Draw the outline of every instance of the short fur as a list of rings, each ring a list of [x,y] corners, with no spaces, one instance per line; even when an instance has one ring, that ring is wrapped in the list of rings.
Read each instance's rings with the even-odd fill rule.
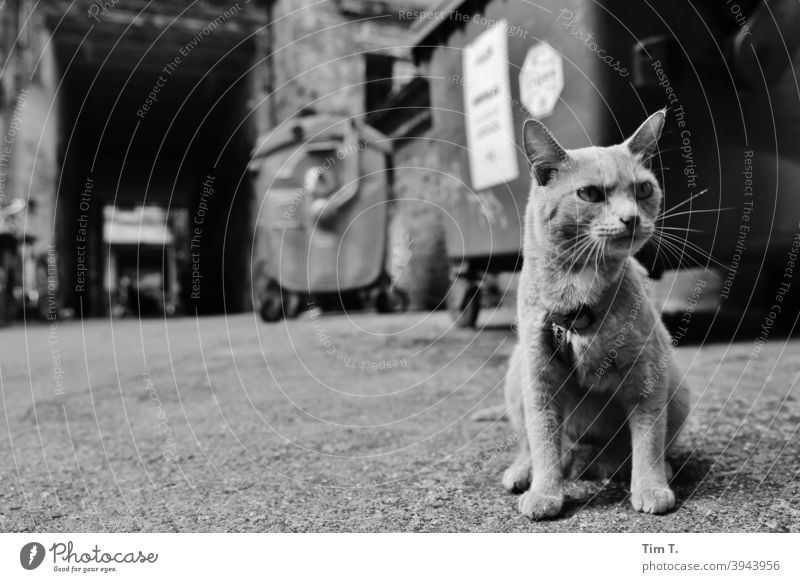
[[[519,341],[510,360],[505,389],[508,414],[521,442],[519,455],[502,479],[507,490],[523,494],[519,502],[520,512],[533,519],[551,518],[560,514],[564,500],[563,481],[565,475],[611,476],[625,474],[630,466],[632,506],[639,511],[662,514],[674,507],[675,497],[667,482],[671,474],[665,458],[666,449],[674,443],[688,413],[688,390],[671,358],[671,339],[647,294],[647,271],[632,257],[654,231],[663,194],[649,165],[667,114],[663,109],[650,117],[625,143],[605,148],[563,149],[540,122],[528,120],[522,134],[534,179],[525,216],[524,259],[518,290]],[[587,329],[567,331],[560,349],[554,339],[553,314],[569,312],[589,304],[597,318]],[[598,186],[605,194],[603,201],[585,201],[577,192],[587,186]],[[653,190],[646,199],[638,199],[635,193]]]

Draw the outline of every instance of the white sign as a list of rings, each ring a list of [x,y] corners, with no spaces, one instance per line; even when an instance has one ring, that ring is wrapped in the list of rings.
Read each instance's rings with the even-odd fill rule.
[[[511,102],[509,74],[507,22],[502,20],[465,47],[463,55],[464,95],[467,141],[472,184],[474,190],[482,190],[517,178],[519,174]]]
[[[561,56],[548,43],[539,43],[529,49],[521,69],[519,77],[521,102],[535,118],[541,118],[552,113],[558,101],[564,86],[563,64]]]

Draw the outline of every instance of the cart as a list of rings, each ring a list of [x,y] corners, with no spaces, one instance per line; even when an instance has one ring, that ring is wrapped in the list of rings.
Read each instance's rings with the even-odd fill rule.
[[[105,274],[105,288],[109,311],[114,316],[171,316],[177,312],[179,291],[175,239],[168,226],[166,209],[155,206],[143,206],[129,210],[107,204],[104,208],[104,241],[108,255]]]

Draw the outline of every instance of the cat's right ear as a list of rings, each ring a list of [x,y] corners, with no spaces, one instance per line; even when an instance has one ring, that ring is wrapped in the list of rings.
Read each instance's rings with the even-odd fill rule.
[[[661,134],[665,123],[667,110],[666,107],[649,116],[626,142],[629,151],[643,160],[646,165],[656,151]]]
[[[551,180],[553,176],[569,159],[568,154],[558,143],[546,127],[537,120],[530,119],[525,121],[523,128],[523,140],[526,156],[540,186],[544,186]]]

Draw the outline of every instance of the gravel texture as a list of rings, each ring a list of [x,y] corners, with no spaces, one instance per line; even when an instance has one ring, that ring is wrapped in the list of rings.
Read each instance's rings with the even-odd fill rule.
[[[2,410],[0,417],[0,531],[616,531],[800,531],[800,457],[797,340],[771,339],[757,358],[750,357],[752,341],[679,348],[677,357],[687,373],[696,401],[675,467],[676,512],[659,517],[636,514],[629,506],[624,485],[580,482],[569,486],[569,499],[562,519],[536,524],[518,515],[516,498],[502,490],[499,477],[514,455],[507,423],[477,423],[468,418],[477,408],[500,403],[505,362],[514,342],[509,313],[499,313],[479,331],[452,329],[446,313],[396,315],[327,315],[268,325],[249,315],[195,319],[62,322],[51,328],[41,323],[0,331]],[[54,375],[62,367],[63,395]]]

